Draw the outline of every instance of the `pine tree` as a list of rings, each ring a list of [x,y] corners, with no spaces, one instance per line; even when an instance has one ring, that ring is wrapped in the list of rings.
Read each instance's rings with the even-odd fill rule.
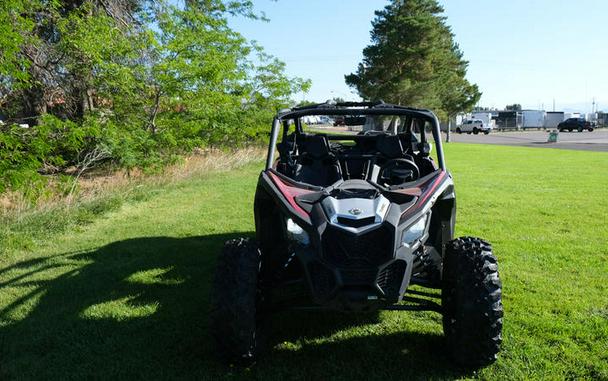
[[[393,0],[384,9],[376,12],[376,17],[372,23],[371,39],[372,43],[363,50],[364,59],[359,65],[356,73],[345,76],[346,83],[350,86],[356,88],[362,98],[432,109],[442,118],[463,111],[468,111],[479,99],[481,95],[476,85],[469,83],[465,77],[468,64],[458,46],[454,41],[454,36],[443,15],[444,10],[436,0]]]

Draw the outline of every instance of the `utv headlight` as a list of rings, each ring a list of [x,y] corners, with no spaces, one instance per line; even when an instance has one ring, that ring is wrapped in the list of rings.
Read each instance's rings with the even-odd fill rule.
[[[290,218],[288,218],[286,222],[286,226],[288,238],[293,241],[297,242],[303,245],[309,245],[310,241],[308,233],[299,225]]]
[[[422,238],[425,232],[428,216],[426,213],[423,217],[422,217],[407,229],[403,232],[402,239],[402,244],[410,246],[418,240]]]

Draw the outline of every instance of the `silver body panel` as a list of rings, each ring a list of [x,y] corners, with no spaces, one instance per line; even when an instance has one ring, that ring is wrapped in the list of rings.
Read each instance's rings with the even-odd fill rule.
[[[333,197],[326,197],[322,202],[323,209],[325,212],[331,225],[333,225],[350,232],[358,234],[374,228],[381,224],[385,219],[391,203],[388,199],[379,194],[375,199],[359,198],[353,198],[337,199]],[[358,228],[345,225],[339,222],[339,218],[355,220],[374,218],[373,223]]]

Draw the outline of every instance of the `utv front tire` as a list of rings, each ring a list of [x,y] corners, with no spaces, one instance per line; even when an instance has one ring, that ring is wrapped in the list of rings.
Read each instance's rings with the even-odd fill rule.
[[[260,267],[260,252],[254,241],[248,239],[240,238],[227,241],[218,260],[211,289],[210,306],[210,334],[219,355],[229,362],[247,366],[255,360],[258,349],[258,343],[260,338],[259,321],[260,294],[258,286],[258,278]]]
[[[490,244],[480,239],[471,237],[464,237],[451,241],[448,245],[444,259],[442,296],[443,314],[443,326],[449,351],[453,357],[459,364],[469,367],[478,367],[487,365],[495,361],[500,348],[503,316],[503,308],[501,298],[501,283],[498,272],[496,259],[492,252],[492,248]]]

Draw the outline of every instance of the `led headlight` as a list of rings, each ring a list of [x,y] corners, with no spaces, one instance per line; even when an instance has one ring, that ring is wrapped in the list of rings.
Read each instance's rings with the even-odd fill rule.
[[[406,230],[403,232],[402,239],[402,244],[410,246],[418,240],[422,238],[425,232],[428,216],[426,213],[424,216],[423,216]]]
[[[290,218],[288,218],[286,222],[286,226],[288,237],[289,239],[299,243],[303,245],[308,245],[310,241],[308,233],[299,225]]]

